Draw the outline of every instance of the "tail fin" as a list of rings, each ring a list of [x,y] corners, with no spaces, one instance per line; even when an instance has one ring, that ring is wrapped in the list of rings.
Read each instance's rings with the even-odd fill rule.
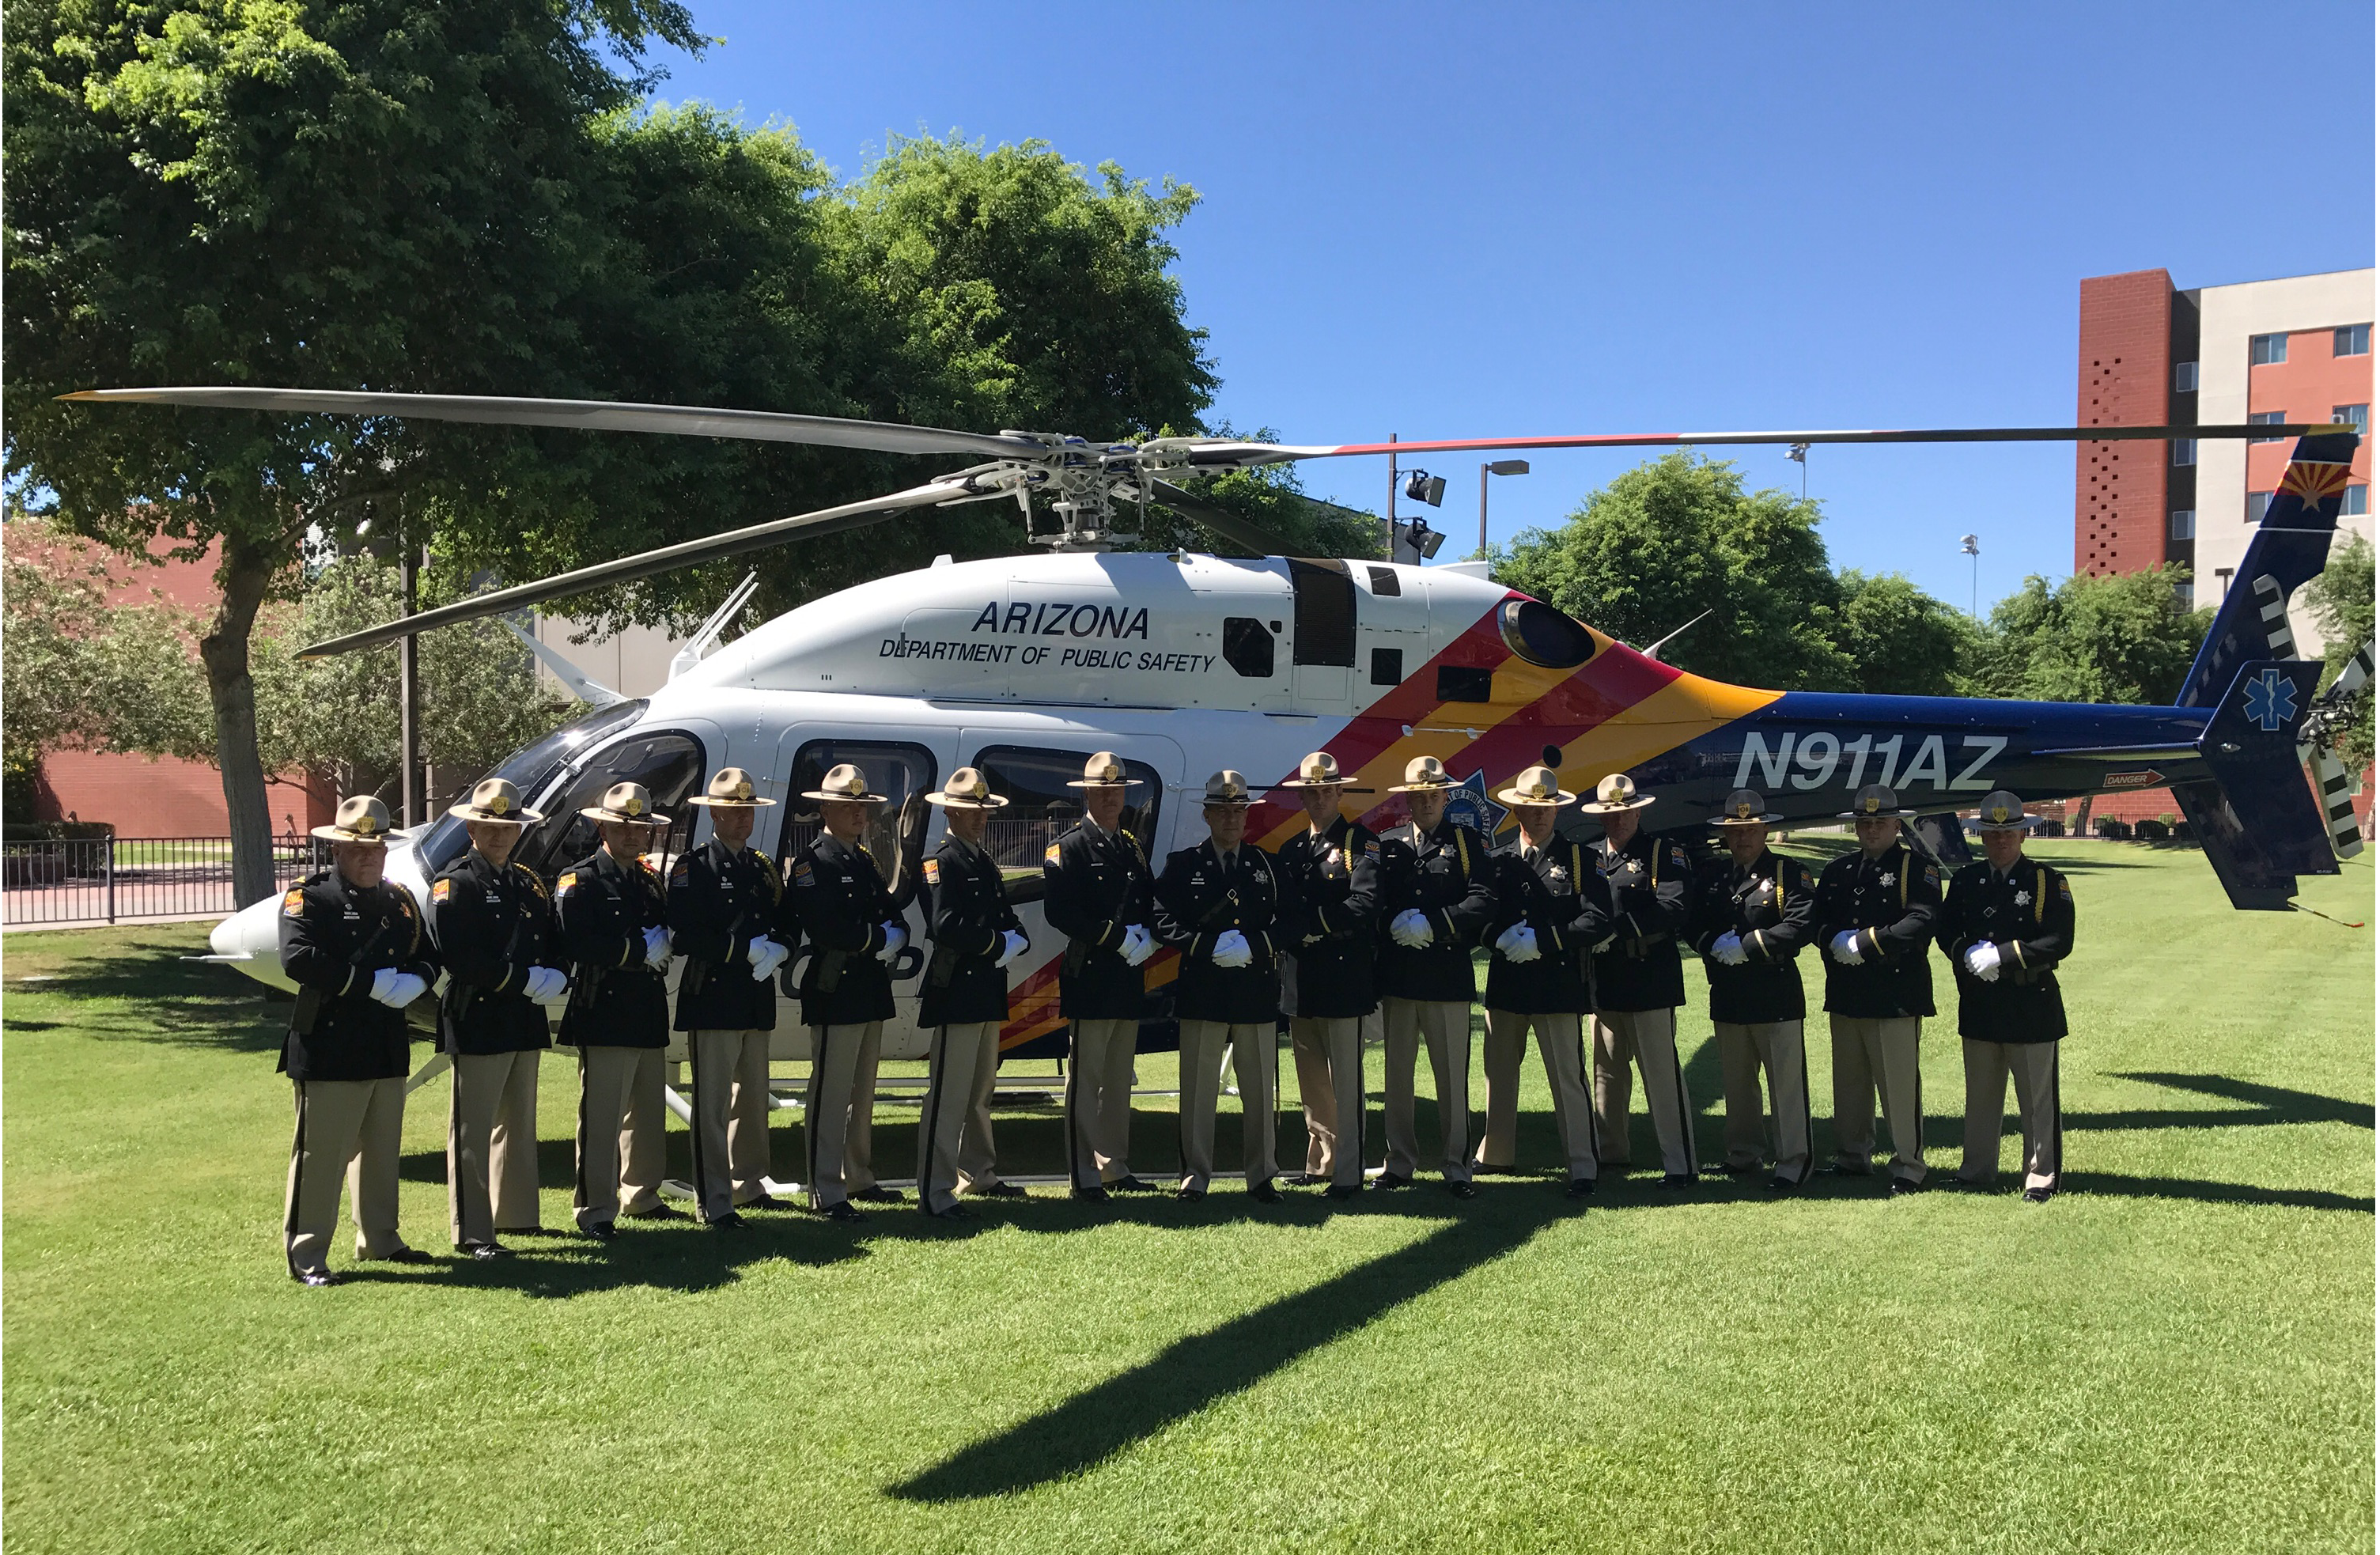
[[[2198,745],[2212,778],[2176,785],[2173,791],[2235,907],[2245,910],[2289,910],[2298,875],[2338,872],[2324,821],[2300,762],[2299,738],[2313,706],[2321,666],[2314,662],[2252,660],[2240,664]]]
[[[2293,591],[2324,570],[2359,440],[2354,433],[2343,431],[2302,436],[2236,572],[2237,583],[2221,601],[2213,625],[2184,683],[2178,706],[2209,706],[2230,686],[2241,665],[2250,661],[2296,657],[2289,643],[2273,638],[2273,619],[2287,632],[2286,604]],[[2278,595],[2277,612],[2267,603],[2272,592]],[[2270,593],[2259,587],[2270,578]]]

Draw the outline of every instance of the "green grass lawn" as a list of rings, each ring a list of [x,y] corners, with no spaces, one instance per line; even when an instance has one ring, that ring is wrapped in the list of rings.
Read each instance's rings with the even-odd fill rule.
[[[2301,915],[2233,915],[2195,853],[2055,842],[2038,851],[2072,871],[2082,917],[2063,1071],[2069,1192],[2045,1208],[2006,1192],[1885,1200],[1880,1178],[1778,1201],[1716,1178],[1681,1201],[1640,1174],[1577,1204],[1560,1195],[1542,1073],[1532,1054],[1521,1148],[1539,1176],[1489,1180],[1468,1206],[1430,1187],[1333,1205],[1308,1192],[1265,1209],[1229,1190],[1198,1207],[1139,1198],[1092,1210],[1046,1190],[955,1228],[885,1209],[855,1230],[777,1215],[736,1237],[678,1225],[626,1230],[613,1246],[548,1237],[506,1265],[389,1269],[319,1293],[286,1280],[277,1241],[291,1103],[272,1064],[284,1010],[231,970],[174,959],[203,946],[203,925],[6,940],[6,1525],[22,1550],[1728,1550],[2372,1549],[2374,1542],[2374,966],[2371,932]],[[444,1253],[442,1080],[408,1113],[403,1219],[416,1244]],[[571,1079],[550,1059],[543,1099],[545,1222],[567,1225]],[[1933,1165],[1955,1163],[1958,1044],[1944,1021],[1925,1036]],[[1698,997],[1682,1023],[1707,1160],[1718,1156],[1717,1061]],[[1021,1171],[1057,1169],[1053,1110],[1003,1112],[1003,1155]],[[2304,898],[2341,920],[2372,917],[2374,875],[2359,861]],[[916,1108],[886,1107],[879,1167],[909,1170]],[[1150,1105],[1136,1144],[1143,1169],[1172,1164],[1172,1119]],[[1822,1019],[1809,1059],[1822,1149],[1829,1087]],[[1170,1085],[1171,1055],[1143,1060],[1143,1080]]]

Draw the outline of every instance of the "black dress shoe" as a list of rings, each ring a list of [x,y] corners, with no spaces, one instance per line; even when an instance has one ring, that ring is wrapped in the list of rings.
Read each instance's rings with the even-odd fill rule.
[[[582,1233],[598,1241],[610,1242],[616,1237],[616,1227],[613,1222],[603,1221],[590,1223],[581,1228]]]
[[[1576,1177],[1569,1180],[1564,1190],[1568,1197],[1580,1198],[1593,1196],[1596,1186],[1596,1178]]]
[[[1139,1178],[1135,1175],[1129,1174],[1104,1185],[1111,1192],[1160,1192],[1160,1185]]]
[[[846,1199],[827,1207],[822,1212],[828,1219],[844,1223],[854,1223],[863,1221],[866,1217]]]
[[[1283,1175],[1279,1181],[1288,1185],[1302,1187],[1314,1186],[1327,1184],[1330,1180],[1326,1175],[1303,1171]]]
[[[954,1204],[949,1208],[939,1211],[929,1209],[925,1212],[932,1218],[939,1220],[964,1221],[977,1219],[975,1213],[960,1205]]]
[[[1693,1173],[1685,1172],[1666,1172],[1662,1180],[1662,1186],[1669,1188],[1682,1188],[1694,1185],[1696,1180]]]
[[[1889,1197],[1897,1197],[1913,1195],[1922,1191],[1923,1185],[1920,1182],[1895,1176],[1891,1181],[1889,1190]]]
[[[1380,1190],[1392,1190],[1409,1188],[1413,1183],[1412,1177],[1407,1174],[1386,1171],[1374,1180],[1374,1186]]]
[[[707,1222],[713,1230],[730,1230],[742,1228],[749,1224],[738,1211],[732,1209]]]
[[[437,1261],[432,1256],[422,1250],[409,1246],[401,1246],[386,1254],[381,1255],[367,1255],[371,1260],[411,1265],[426,1265]]]
[[[851,1198],[874,1203],[907,1203],[906,1196],[897,1190],[891,1189],[879,1184],[872,1184],[868,1188],[857,1191],[851,1195]]]
[[[2024,1189],[2022,1197],[2024,1202],[2031,1204],[2044,1204],[2049,1201],[2053,1195],[2054,1190],[2045,1187],[2029,1187]]]
[[[1176,1189],[1175,1196],[1177,1199],[1186,1201],[1202,1201],[1207,1196],[1207,1191],[1199,1188],[1184,1186]]]
[[[1078,1186],[1071,1187],[1070,1194],[1073,1198],[1083,1201],[1099,1203],[1107,1202],[1111,1197],[1108,1189],[1103,1186]]]
[[[689,1221],[695,1218],[690,1213],[662,1203],[644,1211],[630,1212],[626,1218],[641,1221]]]
[[[967,1192],[967,1197],[991,1198],[1023,1198],[1027,1197],[1026,1190],[1021,1185],[1002,1181],[986,1186],[970,1188]]]
[[[516,1256],[513,1250],[493,1242],[466,1245],[459,1250],[474,1260],[486,1261]]]
[[[1249,1189],[1249,1197],[1257,1202],[1269,1204],[1279,1202],[1281,1197],[1279,1190],[1269,1179],[1257,1184]],[[1334,1196],[1338,1195],[1338,1190],[1332,1189]],[[1347,1190],[1351,1193],[1355,1190]]]
[[[1344,1200],[1353,1198],[1358,1196],[1362,1190],[1361,1184],[1333,1184],[1325,1189],[1325,1197],[1334,1200]]]
[[[326,1269],[316,1270],[292,1270],[292,1279],[307,1287],[321,1288],[339,1285],[346,1282],[346,1276]]]

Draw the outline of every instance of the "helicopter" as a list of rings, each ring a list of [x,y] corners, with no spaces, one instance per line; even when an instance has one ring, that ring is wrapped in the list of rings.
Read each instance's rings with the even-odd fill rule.
[[[781,413],[653,405],[254,387],[85,390],[67,399],[284,413],[340,414],[779,441],[978,460],[910,489],[650,551],[473,597],[308,648],[307,657],[334,653],[953,503],[1014,500],[1042,553],[953,562],[867,582],[794,609],[705,655],[733,611],[716,613],[661,691],[596,707],[495,768],[544,816],[513,855],[549,878],[595,845],[580,809],[617,781],[641,782],[674,824],[662,854],[697,844],[700,808],[682,804],[721,766],[744,767],[779,804],[779,834],[754,840],[782,859],[817,833],[817,808],[799,798],[834,764],[851,762],[887,797],[868,845],[912,881],[937,823],[922,796],[957,766],[976,767],[1008,801],[987,837],[1032,943],[1014,968],[1003,1057],[1063,1053],[1056,975],[1063,945],[1039,916],[1042,850],[1080,814],[1067,784],[1094,751],[1115,751],[1132,779],[1125,820],[1153,859],[1202,835],[1196,797],[1212,768],[1236,766],[1262,788],[1315,749],[1330,751],[1376,829],[1401,818],[1383,794],[1413,757],[1436,756],[1465,783],[1453,812],[1491,838],[1506,819],[1489,796],[1524,767],[1544,763],[1575,790],[1623,771],[1657,800],[1642,821],[1652,832],[1697,832],[1732,788],[1759,787],[1787,824],[1833,820],[1865,783],[1885,783],[1918,811],[1912,840],[1946,864],[1967,856],[1956,811],[2001,788],[2032,801],[2169,787],[2236,908],[2289,911],[2299,875],[2329,874],[2361,847],[2343,771],[2328,746],[2369,681],[2370,650],[2326,693],[2289,635],[2288,598],[2325,566],[2358,436],[2350,425],[2116,426],[1645,433],[1295,446],[1199,436],[1102,443],[1047,432],[983,433]],[[1685,672],[1493,579],[1484,561],[1434,565],[1287,556],[1271,535],[1196,493],[1200,477],[1291,460],[1497,450],[1961,442],[2080,442],[2294,436],[2292,457],[2174,706],[2139,706],[1779,691],[1734,686]],[[1131,551],[1128,515],[1156,504],[1184,515],[1253,556]],[[443,817],[394,844],[389,873],[419,892],[468,844],[460,821]],[[261,981],[280,983],[270,900],[219,924],[213,949]],[[922,1057],[929,1035],[916,1026],[920,932],[893,966],[902,1017],[885,1029],[885,1057]],[[1274,792],[1251,813],[1248,839],[1273,847],[1305,823],[1300,806]],[[1153,959],[1143,1051],[1163,1047],[1173,954]],[[806,1057],[806,1032],[780,1031],[779,1057]]]

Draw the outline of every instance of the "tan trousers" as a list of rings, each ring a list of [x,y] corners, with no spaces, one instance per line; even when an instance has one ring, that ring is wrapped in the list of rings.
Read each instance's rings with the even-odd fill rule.
[[[2022,1142],[2024,1188],[2057,1191],[2062,1168],[2062,1126],[2058,1086],[2058,1041],[2005,1044],[1967,1039],[1962,1042],[1966,1087],[1966,1107],[1963,1158],[1959,1176],[1968,1182],[1987,1185],[1996,1179],[2009,1080],[2013,1076]]]
[[[1891,1175],[1914,1183],[1924,1180],[1922,1083],[1918,1060],[1921,1022],[1917,1017],[1880,1019],[1837,1014],[1831,1016],[1837,1166],[1856,1174],[1867,1174],[1873,1151],[1875,1102],[1881,1081],[1885,1117],[1892,1142]]]
[[[1391,997],[1382,1000],[1383,1044],[1386,1071],[1384,1108],[1387,1172],[1410,1178],[1418,1169],[1420,1157],[1415,1123],[1415,1069],[1418,1051],[1426,1045],[1433,1073],[1442,1133],[1441,1166],[1447,1181],[1469,1181],[1472,1172],[1469,1131],[1470,1005],[1466,1002],[1410,1000]]]
[[[1694,1111],[1685,1086],[1675,1043],[1675,1009],[1599,1013],[1594,1019],[1594,1087],[1600,1160],[1613,1165],[1630,1162],[1629,1113],[1632,1090],[1632,1063],[1642,1070],[1647,1101],[1667,1175],[1694,1175],[1699,1169],[1694,1133]]]
[[[1726,1161],[1730,1168],[1759,1168],[1766,1154],[1775,1161],[1778,1180],[1797,1184],[1805,1180],[1813,1164],[1803,1020],[1753,1024],[1714,1022],[1724,1085]],[[1761,1081],[1764,1069],[1767,1079],[1768,1107],[1765,1128]]]
[[[612,1222],[622,1214],[643,1214],[661,1206],[659,1188],[665,1162],[665,1049],[596,1045],[579,1049],[580,1099],[577,1143],[577,1176],[573,1218],[579,1228]]]
[[[1366,1105],[1363,1068],[1362,1017],[1300,1017],[1291,1018],[1292,1043],[1307,1134],[1305,1170],[1310,1175],[1329,1177],[1333,1185],[1360,1187],[1364,1181],[1365,1157],[1364,1126]]]
[[[996,1163],[996,1150],[990,1108],[999,1067],[1001,1023],[992,1023],[965,1098],[965,1113],[957,1146],[957,1184],[961,1193],[974,1193],[1001,1184]]]
[[[406,1245],[398,1233],[398,1168],[406,1081],[402,1077],[362,1081],[294,1081],[296,1121],[285,1209],[285,1251],[292,1273],[326,1270],[329,1241],[336,1221],[342,1182],[346,1183],[358,1232],[356,1249],[358,1257],[384,1257]]]
[[[1583,1015],[1566,1013],[1525,1014],[1487,1009],[1484,1061],[1487,1092],[1486,1120],[1476,1161],[1481,1166],[1509,1167],[1515,1164],[1519,1075],[1529,1032],[1534,1027],[1553,1099],[1560,1141],[1571,1178],[1593,1180],[1598,1174],[1596,1127],[1584,1084]]]
[[[698,1029],[688,1034],[687,1051],[693,1094],[690,1124],[695,1187],[700,1216],[707,1221],[718,1220],[736,1206],[757,1202],[767,1195],[765,1181],[771,1171],[769,1072],[771,1032],[764,1030]]]
[[[990,1152],[987,1099],[984,1119],[978,1126],[975,1118],[978,1083],[997,1072],[999,1022],[947,1025],[934,1028],[929,1050],[929,1078],[918,1134],[917,1179],[922,1209],[939,1215],[957,1203],[962,1173],[963,1144],[973,1144],[982,1154],[987,1177]],[[980,1136],[977,1140],[965,1138],[971,1131]]]
[[[872,1123],[882,1022],[811,1027],[812,1056],[805,1115],[808,1148],[808,1187],[813,1207],[823,1209],[848,1199],[851,1195],[876,1185],[872,1167]]]
[[[456,1247],[493,1243],[499,1232],[533,1232],[539,1229],[537,1099],[540,1051],[531,1050],[487,1055],[454,1054],[447,1140],[450,1227]]]
[[[1250,1188],[1277,1176],[1274,1145],[1276,1038],[1273,1025],[1185,1020],[1180,1023],[1180,1120],[1181,1186],[1206,1192],[1214,1171],[1214,1137],[1224,1045],[1230,1045],[1241,1099],[1245,1175]]]
[[[1136,1019],[1075,1020],[1067,1066],[1065,1102],[1071,1181],[1075,1187],[1093,1187],[1127,1176],[1135,1055],[1139,1024]]]

